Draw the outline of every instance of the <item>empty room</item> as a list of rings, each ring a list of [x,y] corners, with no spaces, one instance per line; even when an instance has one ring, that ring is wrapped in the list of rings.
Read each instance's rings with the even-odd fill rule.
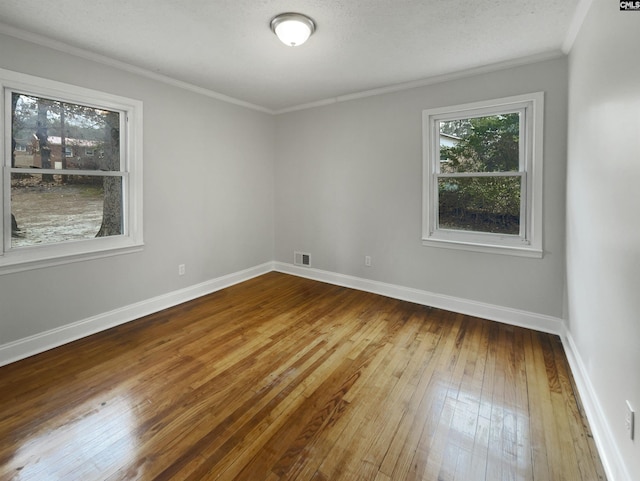
[[[2,181],[0,185],[0,481],[9,480],[295,480],[632,481],[640,479],[640,443],[635,413],[640,407],[640,226],[636,209],[640,203],[640,2],[607,0],[427,0],[324,2],[229,0],[56,1],[6,0],[0,3],[0,53]]]

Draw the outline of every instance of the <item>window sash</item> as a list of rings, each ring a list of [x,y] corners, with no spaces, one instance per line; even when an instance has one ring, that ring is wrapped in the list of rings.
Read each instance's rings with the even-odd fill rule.
[[[75,96],[71,93],[65,98],[59,96],[59,93],[52,95],[45,93],[38,89],[16,88],[5,86],[5,142],[7,146],[3,164],[11,168],[11,154],[12,122],[11,99],[13,94],[23,95],[32,97],[36,97],[59,102],[63,104],[75,104],[99,110],[108,110],[119,114],[119,168],[112,172],[125,172],[129,171],[131,166],[127,163],[129,158],[128,146],[129,138],[129,131],[127,127],[127,110],[121,106],[107,103],[103,104],[99,104],[85,97]],[[64,155],[65,158],[70,158],[67,151],[71,153],[72,158],[74,153],[72,146],[67,145]],[[60,174],[62,169],[56,169],[56,174]],[[43,173],[44,169],[38,169],[38,173]],[[74,169],[67,169],[72,172],[78,172]],[[35,148],[39,150],[39,144]],[[35,172],[31,171],[29,173],[33,174]],[[97,170],[93,172],[102,172]]]
[[[517,244],[528,244],[526,237],[526,223],[524,220],[527,212],[526,197],[526,172],[520,172],[507,171],[503,172],[457,173],[433,174],[433,183],[431,187],[434,197],[434,201],[432,205],[433,212],[431,217],[432,223],[431,235],[437,232],[447,231],[453,233],[458,233],[472,239],[475,234],[481,234],[484,241],[489,240],[484,236],[498,236],[504,243],[505,239],[512,238],[518,239]],[[511,234],[505,234],[489,233],[478,231],[466,231],[459,229],[449,229],[440,226],[440,220],[439,179],[448,178],[500,178],[503,177],[518,177],[521,179],[520,184],[520,193],[519,232],[517,235]]]
[[[509,109],[499,109],[497,110],[489,108],[472,110],[468,115],[466,112],[454,112],[448,115],[434,116],[431,127],[433,130],[431,139],[438,139],[438,143],[434,141],[433,146],[434,151],[433,158],[433,172],[439,174],[441,165],[440,158],[440,146],[439,142],[440,134],[439,123],[445,121],[473,119],[497,115],[503,115],[519,113],[519,171],[523,172],[526,168],[527,153],[524,139],[526,134],[527,120],[527,109],[525,105],[520,107]],[[481,174],[484,172],[467,172],[473,174]],[[515,172],[513,171],[494,171],[497,172]]]
[[[37,169],[34,173],[34,169],[18,168],[5,167],[6,172],[5,176],[9,181],[6,190],[9,198],[9,202],[5,201],[5,205],[9,211],[9,217],[11,217],[11,175],[16,174],[43,175],[76,176],[99,177],[103,178],[110,177],[116,177],[121,178],[122,186],[122,196],[121,200],[122,206],[122,234],[111,237],[127,237],[130,233],[130,228],[128,220],[128,210],[127,208],[129,204],[127,192],[129,192],[129,172],[107,171],[79,170]],[[17,250],[34,249],[35,245],[14,247],[11,238],[12,233],[11,228],[5,229],[4,236],[4,253],[11,253]],[[56,244],[67,242],[91,242],[96,239],[88,239],[83,241],[75,240],[69,240],[56,243],[48,243],[42,245],[45,247],[49,247]],[[2,253],[0,253],[1,259]]]

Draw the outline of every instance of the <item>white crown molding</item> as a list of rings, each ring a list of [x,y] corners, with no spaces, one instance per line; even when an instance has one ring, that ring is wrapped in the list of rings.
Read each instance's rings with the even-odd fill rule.
[[[570,25],[562,45],[562,50],[565,54],[569,54],[573,46],[588,13],[594,0],[580,0],[575,11]]]
[[[147,69],[124,62],[52,39],[45,36],[25,31],[0,22],[0,33],[12,37],[78,57],[125,71],[170,85],[208,97],[228,103],[265,113],[274,114],[272,110],[201,87],[160,74]]]
[[[121,61],[55,40],[48,37],[23,30],[0,22],[0,33],[12,37],[122,70],[218,100],[268,114],[276,115],[315,108],[342,102],[418,88],[430,85],[492,72],[557,58],[564,56],[562,51],[556,50],[474,68],[462,70],[408,82],[357,92],[297,105],[278,110],[274,110],[238,99],[164,75]],[[588,3],[592,0],[581,0]]]
[[[565,55],[560,49],[551,51],[478,67],[458,71],[417,80],[349,94],[298,105],[274,111],[275,115],[285,114],[297,111],[311,109],[329,105],[363,98],[419,88],[431,85],[470,77],[540,62],[564,57]]]

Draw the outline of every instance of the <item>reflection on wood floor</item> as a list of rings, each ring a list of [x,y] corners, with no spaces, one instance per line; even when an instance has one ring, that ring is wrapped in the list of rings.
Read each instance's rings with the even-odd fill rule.
[[[559,337],[277,273],[270,273],[238,285],[13,364],[0,368],[0,480],[215,480],[464,480],[575,480],[592,481],[605,478],[579,403]]]

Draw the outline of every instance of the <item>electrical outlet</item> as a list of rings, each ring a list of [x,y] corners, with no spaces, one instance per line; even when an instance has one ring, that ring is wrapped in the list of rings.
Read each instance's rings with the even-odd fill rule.
[[[370,267],[372,264],[372,260],[371,256],[365,256],[365,266],[366,266]]]
[[[629,434],[631,440],[635,439],[634,438],[635,413],[629,401],[627,399],[626,404],[625,426]]]
[[[178,267],[178,272],[179,276],[181,276],[185,275],[186,269],[186,268],[185,264],[180,264]]]

